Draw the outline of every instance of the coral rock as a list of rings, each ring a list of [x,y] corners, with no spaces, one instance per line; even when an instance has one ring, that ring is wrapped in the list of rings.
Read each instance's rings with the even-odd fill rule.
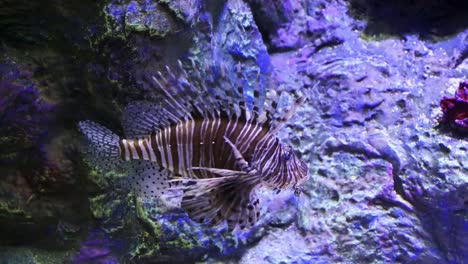
[[[444,114],[442,119],[442,123],[447,124],[461,131],[468,132],[468,81],[464,81],[459,84],[459,87],[455,94],[455,97],[449,98],[445,97],[441,100],[440,105]]]

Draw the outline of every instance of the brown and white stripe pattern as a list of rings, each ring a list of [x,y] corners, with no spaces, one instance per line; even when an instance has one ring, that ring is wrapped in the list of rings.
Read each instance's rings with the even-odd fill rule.
[[[306,179],[308,169],[306,164],[295,156],[291,147],[284,145],[279,142],[278,138],[272,136],[270,137],[265,137],[259,143],[254,155],[257,161],[263,181],[269,186],[274,188],[281,189],[290,186],[296,186]]]
[[[221,168],[231,170],[237,170],[231,148],[222,137],[226,136],[238,148],[244,158],[256,166],[264,182],[276,189],[298,184],[301,180],[300,175],[307,175],[307,166],[294,155],[290,147],[282,145],[276,137],[263,127],[255,123],[243,122],[237,119],[207,119],[195,120],[190,119],[173,126],[168,127],[145,138],[130,140],[124,139],[120,140],[121,157],[126,160],[135,159],[150,160],[171,171],[176,175],[194,178],[203,178],[218,177],[204,170],[190,170],[194,167]]]
[[[231,147],[224,141],[224,135],[238,148],[242,155],[248,159],[258,158],[257,163],[265,166],[265,170],[274,171],[273,167],[278,163],[276,153],[280,151],[278,140],[263,127],[257,124],[234,119],[224,119],[220,118],[212,119],[205,118],[201,120],[194,120],[190,119],[173,126],[168,127],[147,137],[132,140],[128,139],[121,139],[119,143],[121,158],[125,160],[141,159],[155,161],[161,166],[172,171],[176,175],[199,178],[214,177],[204,170],[191,170],[192,167],[204,167],[236,170]]]

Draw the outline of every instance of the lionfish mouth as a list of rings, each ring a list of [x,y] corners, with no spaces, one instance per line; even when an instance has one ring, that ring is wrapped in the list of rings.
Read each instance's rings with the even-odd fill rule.
[[[301,177],[298,177],[298,181],[296,183],[293,188],[296,195],[299,195],[302,190],[302,186],[306,183],[309,178],[308,168],[306,164],[303,162],[301,162],[300,167],[300,173]]]
[[[299,197],[302,191],[302,186],[294,186],[293,189],[295,196]]]

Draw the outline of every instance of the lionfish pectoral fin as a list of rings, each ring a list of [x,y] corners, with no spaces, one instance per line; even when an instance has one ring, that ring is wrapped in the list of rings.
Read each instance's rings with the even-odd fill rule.
[[[190,169],[195,170],[204,170],[211,173],[216,174],[220,176],[225,177],[242,176],[247,175],[247,173],[242,171],[238,171],[225,169],[214,168],[202,167],[193,167]]]
[[[223,177],[188,180],[182,189],[184,193],[181,204],[182,207],[193,221],[201,223],[207,223],[211,225],[220,224],[223,220],[227,220],[229,230],[250,228],[256,223],[259,217],[260,207],[258,198],[255,191],[259,181],[252,181],[252,177],[245,177],[245,173],[242,175],[234,175]]]
[[[234,144],[225,136],[224,137],[225,141],[229,144],[232,150],[234,155],[235,163],[236,167],[240,168],[242,171],[251,174],[255,174],[256,172],[256,170],[248,163]]]

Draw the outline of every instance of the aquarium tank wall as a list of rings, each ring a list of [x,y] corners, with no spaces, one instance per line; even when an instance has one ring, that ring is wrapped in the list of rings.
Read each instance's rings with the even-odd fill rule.
[[[56,1],[0,0],[0,263],[421,263],[468,263],[468,2],[461,0],[372,1],[368,0],[190,0],[170,1],[154,0]]]

